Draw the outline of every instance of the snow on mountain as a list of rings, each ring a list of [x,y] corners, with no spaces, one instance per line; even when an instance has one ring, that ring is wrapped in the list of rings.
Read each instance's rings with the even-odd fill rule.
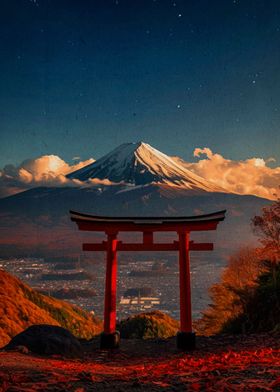
[[[85,181],[96,178],[103,180],[106,179],[116,183],[121,183],[138,186],[139,185],[145,185],[155,183],[178,187],[186,189],[210,192],[226,192],[225,190],[195,174],[185,168],[169,156],[159,151],[148,144],[143,142],[136,143],[126,143],[121,145],[93,163],[67,175],[71,179],[77,179],[81,181]]]

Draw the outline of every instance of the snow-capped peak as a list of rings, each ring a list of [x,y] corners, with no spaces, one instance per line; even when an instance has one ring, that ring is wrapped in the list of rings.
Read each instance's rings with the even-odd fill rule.
[[[68,177],[77,179],[81,181],[86,181],[90,179],[97,178],[102,180],[106,179],[116,183],[120,182],[133,185],[144,185],[154,183],[158,183],[186,188],[196,190],[202,190],[212,192],[224,192],[224,190],[191,172],[167,155],[159,151],[148,144],[143,142],[125,143],[116,148],[112,151],[88,166],[69,174]]]

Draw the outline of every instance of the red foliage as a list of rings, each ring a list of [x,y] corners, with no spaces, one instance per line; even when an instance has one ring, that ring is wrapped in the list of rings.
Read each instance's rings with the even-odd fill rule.
[[[152,391],[165,390],[170,387],[180,390],[197,391],[239,391],[269,391],[278,390],[280,383],[280,350],[277,338],[273,342],[270,337],[259,336],[254,339],[250,338],[248,342],[243,340],[237,344],[225,342],[224,348],[221,340],[217,346],[215,341],[210,340],[208,345],[190,354],[176,352],[157,355],[138,356],[136,352],[132,353],[127,351],[107,352],[98,350],[82,361],[78,360],[47,359],[15,353],[0,353],[0,379],[2,379],[2,391],[6,391],[13,384],[13,391],[28,390],[28,385],[32,385],[32,390],[50,390],[54,385],[56,391],[64,390],[80,392],[88,390],[110,390],[110,386],[114,385],[121,391],[137,390],[137,387]],[[274,344],[263,344],[267,340]],[[154,352],[157,346],[153,345]]]

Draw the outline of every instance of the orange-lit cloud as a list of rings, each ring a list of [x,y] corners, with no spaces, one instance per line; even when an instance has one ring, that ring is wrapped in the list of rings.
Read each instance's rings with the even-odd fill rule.
[[[192,163],[185,162],[180,160],[181,164],[198,175],[222,187],[230,192],[241,194],[251,194],[273,200],[279,198],[280,174],[280,166],[273,168],[267,165],[271,162],[276,160],[272,158],[266,160],[257,157],[237,161],[224,158],[222,155],[212,152],[210,148],[196,148],[193,153],[194,157],[200,158],[198,162]]]
[[[0,197],[8,196],[30,188],[36,186],[61,186],[65,185],[69,186],[82,184],[76,180],[70,180],[66,178],[66,175],[87,165],[95,161],[91,158],[85,161],[81,161],[71,165],[68,164],[58,156],[54,155],[46,155],[35,159],[29,159],[22,162],[19,166],[9,165],[0,170]]]
[[[198,162],[186,162],[177,157],[173,158],[179,163],[196,174],[218,185],[227,191],[240,194],[251,194],[273,200],[279,198],[280,172],[280,167],[270,167],[269,163],[275,160],[271,158],[267,160],[257,157],[238,161],[227,159],[217,153],[213,153],[210,149],[206,148],[196,148],[194,151],[194,157],[198,158]],[[81,186],[86,187],[96,185],[115,185],[108,180],[91,179],[86,182],[82,182],[74,179],[68,179],[66,175],[87,165],[95,161],[92,158],[85,161],[79,161],[79,157],[72,158],[74,162],[71,166],[58,156],[52,155],[47,155],[34,159],[29,159],[22,162],[19,166],[9,165],[0,170],[0,198],[7,196],[38,186]]]

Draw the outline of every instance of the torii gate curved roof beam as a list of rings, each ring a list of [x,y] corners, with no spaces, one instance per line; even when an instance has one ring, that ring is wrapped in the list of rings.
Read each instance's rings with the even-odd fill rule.
[[[146,231],[148,228],[148,231],[175,231],[177,232],[183,230],[191,231],[212,230],[216,230],[217,224],[225,219],[226,210],[223,210],[208,214],[192,216],[178,217],[113,217],[92,215],[78,212],[71,210],[70,212],[71,220],[77,223],[80,230],[91,231],[104,231],[116,229],[118,231]]]

